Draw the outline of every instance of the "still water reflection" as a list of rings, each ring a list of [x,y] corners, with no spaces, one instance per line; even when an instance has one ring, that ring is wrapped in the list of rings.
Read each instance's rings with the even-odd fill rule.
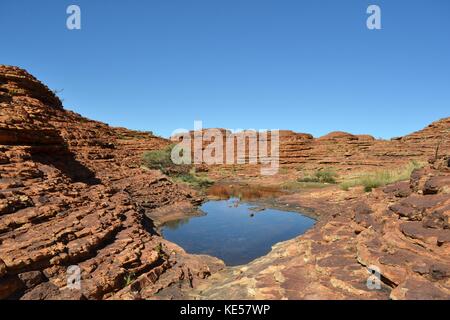
[[[276,243],[290,239],[302,234],[314,225],[315,220],[298,213],[271,209],[266,209],[262,211],[255,211],[251,204],[242,202],[235,198],[228,199],[230,200],[212,201],[207,202],[201,206],[204,216],[196,217],[169,222],[163,226],[162,231],[165,238],[183,247],[187,252],[197,254],[206,254],[220,258],[229,266],[245,264],[257,258],[266,254],[271,250],[271,246]]]

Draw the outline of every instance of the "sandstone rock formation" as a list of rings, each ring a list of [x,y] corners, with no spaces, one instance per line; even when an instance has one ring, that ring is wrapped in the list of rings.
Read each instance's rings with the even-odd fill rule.
[[[381,168],[392,168],[404,165],[413,160],[426,162],[430,158],[434,158],[439,155],[444,154],[450,150],[450,118],[445,118],[433,123],[424,129],[406,136],[387,140],[380,140],[368,135],[355,135],[344,132],[332,132],[324,136],[316,138],[309,134],[302,133],[286,130],[279,130],[279,150],[280,164],[285,167],[293,167],[305,170],[315,170],[332,166],[337,172],[371,171]],[[238,158],[248,163],[250,159],[256,161],[257,153],[251,154],[248,147],[249,143],[249,137],[257,137],[255,141],[259,139],[259,135],[254,132],[239,132],[233,134],[229,131],[222,129],[213,129],[225,135],[222,142],[223,164],[227,158],[227,150],[226,146],[227,136],[233,135],[234,147],[234,156],[235,162]],[[202,148],[203,152],[209,146],[213,145],[215,140],[204,135]],[[238,141],[244,141],[245,147],[245,155],[238,157]],[[201,137],[207,130],[201,131],[190,131],[191,138],[195,136]],[[267,138],[269,151],[271,143],[271,135],[267,134]],[[194,142],[192,138],[191,147],[194,153]],[[178,141],[181,137],[175,136],[173,140]],[[251,172],[253,166],[249,166],[247,172]],[[264,137],[261,141],[266,141]]]
[[[144,214],[151,216],[153,209],[169,206],[187,205],[198,200],[192,191],[174,184],[158,171],[140,169],[142,151],[165,147],[169,142],[147,133],[111,127],[102,123],[86,119],[77,114],[63,109],[61,101],[43,84],[23,70],[14,67],[0,66],[0,298],[45,299],[99,299],[111,297],[138,277],[147,279],[146,293],[156,292],[160,286],[158,279],[164,275],[166,283],[178,280],[183,273],[191,273],[195,278],[197,271],[184,264],[174,260],[171,255],[183,255],[182,249],[167,243],[153,231],[152,222]],[[82,292],[67,289],[67,268],[70,264],[81,267]],[[207,266],[191,258],[193,265],[204,271]]]
[[[412,160],[427,160],[435,155],[437,147],[443,150],[450,150],[450,118],[446,118],[432,124],[425,129],[403,137],[390,140],[378,140],[366,135],[354,135],[342,132],[334,132],[316,139],[304,139],[299,141],[295,134],[281,142],[280,151],[282,163],[289,165],[298,164],[313,168],[319,166],[332,166],[339,170],[372,170],[377,167],[389,167],[402,165]]]
[[[450,299],[450,176],[449,157],[441,157],[435,166],[417,170],[413,174],[410,182],[402,182],[376,190],[370,194],[348,193],[334,188],[316,191],[306,194],[286,196],[280,199],[283,203],[299,205],[316,209],[319,220],[316,226],[301,237],[275,245],[269,254],[241,267],[228,268],[215,274],[207,281],[189,293],[191,298],[210,299]],[[366,286],[372,271],[377,269],[380,273],[380,288]]]
[[[56,95],[31,75],[16,67],[0,66],[0,299],[170,299],[174,298],[347,299],[414,299],[419,298],[448,299],[450,295],[450,151],[449,138],[450,118],[443,119],[416,133],[389,141],[377,140],[369,136],[335,132],[316,139],[310,135],[286,131],[281,132],[281,163],[286,166],[302,166],[309,170],[331,165],[341,171],[371,169],[378,167],[398,166],[412,160],[432,160],[432,165],[414,172],[409,182],[402,182],[378,189],[368,195],[355,189],[349,192],[328,188],[279,197],[280,204],[291,204],[314,209],[319,219],[317,225],[303,236],[277,245],[271,253],[243,267],[225,268],[222,262],[212,257],[187,255],[181,248],[161,238],[154,227],[167,219],[190,210],[203,199],[191,189],[174,183],[159,171],[141,168],[141,156],[144,151],[163,148],[171,142],[148,133],[112,127],[100,122],[92,121],[65,109]],[[66,268],[73,265],[81,267],[82,290],[71,289]],[[368,290],[366,284],[370,265],[379,268],[381,275],[381,290]],[[211,167],[203,166],[197,169],[208,171]]]

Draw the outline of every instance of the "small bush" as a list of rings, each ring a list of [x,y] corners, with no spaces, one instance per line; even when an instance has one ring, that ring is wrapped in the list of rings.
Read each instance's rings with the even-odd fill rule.
[[[61,101],[62,102],[64,102],[64,99],[61,98],[60,95],[64,90],[65,89],[53,89],[55,90],[51,90],[55,97]]]
[[[143,165],[151,169],[160,170],[164,173],[167,173],[170,167],[174,165],[171,159],[172,146],[169,146],[162,150],[157,150],[145,152],[143,156]]]
[[[337,174],[334,170],[327,168],[325,169],[317,170],[312,176],[308,176],[298,179],[298,182],[307,182],[326,183],[332,183],[332,184],[336,183]]]
[[[340,184],[341,189],[345,191],[348,191],[350,188],[355,186],[353,181],[345,181]]]
[[[126,287],[130,285],[136,280],[136,276],[134,272],[131,272],[124,276],[124,286]]]
[[[166,252],[165,254],[164,249],[162,243],[157,243],[159,244],[155,246],[154,249],[157,253],[159,258],[164,258],[166,256]]]
[[[324,169],[316,172],[315,174],[319,181],[319,182],[326,183],[336,183],[336,181],[337,175],[335,171],[331,169]]]
[[[369,192],[373,189],[388,184],[391,180],[390,174],[386,172],[381,172],[378,174],[373,175],[375,176],[367,176],[362,179],[361,182],[364,187],[364,192]]]
[[[318,184],[319,180],[316,176],[306,176],[302,178],[300,178],[299,177],[298,182],[313,183],[313,182]]]
[[[171,157],[172,150],[173,146],[171,145],[162,150],[151,151],[144,153],[143,158],[143,165],[148,168],[157,170],[161,170],[165,174],[171,177],[175,181],[185,183],[195,188],[203,189],[212,185],[213,181],[204,176],[202,176],[196,173],[192,165],[176,165],[172,162]]]

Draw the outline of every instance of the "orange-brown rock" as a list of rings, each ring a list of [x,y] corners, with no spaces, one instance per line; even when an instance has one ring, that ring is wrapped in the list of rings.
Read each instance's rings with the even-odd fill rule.
[[[280,155],[282,163],[286,165],[301,165],[305,168],[314,169],[318,167],[330,166],[340,170],[372,170],[378,167],[391,167],[400,166],[412,160],[425,161],[435,157],[437,148],[440,155],[450,152],[450,118],[446,118],[432,124],[424,129],[404,137],[390,140],[376,140],[372,136],[362,135],[354,135],[342,132],[334,132],[320,138],[308,140],[302,144],[297,143],[293,145],[282,139],[280,147]]]
[[[182,249],[170,244],[170,251],[162,238],[153,231],[153,220],[147,218],[155,209],[193,201],[197,197],[192,191],[174,184],[165,176],[158,171],[146,170],[140,167],[142,152],[165,147],[169,142],[148,133],[110,127],[103,123],[89,120],[63,108],[60,100],[44,85],[23,70],[14,67],[0,66],[0,298],[47,299],[99,299],[111,297],[139,277],[146,277],[151,280],[145,288],[146,292],[163,285],[158,283],[158,278],[163,277],[174,282],[180,280],[179,268],[191,270],[193,274],[207,266],[191,258],[194,268],[170,258],[171,251],[183,255]],[[81,267],[82,286],[80,291],[67,289],[67,268],[70,264]]]
[[[274,246],[271,253],[243,267],[223,268],[223,263],[212,257],[187,255],[181,248],[161,238],[155,230],[154,226],[190,210],[200,199],[194,191],[176,184],[158,171],[141,168],[141,156],[144,151],[163,148],[171,142],[148,133],[110,127],[103,123],[87,119],[63,108],[60,100],[44,85],[23,70],[14,67],[0,66],[0,298],[41,299],[164,299],[168,298],[323,299],[448,299],[450,295],[450,197],[449,118],[443,119],[416,133],[389,141],[377,140],[370,136],[335,132],[316,139],[309,135],[285,130],[280,132],[281,140],[280,152],[282,165],[315,169],[331,165],[338,170],[361,170],[401,165],[411,160],[432,160],[432,166],[414,171],[409,182],[400,182],[366,194],[357,189],[346,192],[333,187],[283,196],[278,199],[279,203],[314,209],[319,219],[315,227],[302,236]],[[68,287],[67,267],[77,265],[81,270],[81,291]],[[366,285],[370,266],[376,266],[381,272],[381,290],[371,290]],[[210,167],[201,166],[201,170],[208,171]]]
[[[380,168],[391,168],[400,167],[413,160],[426,162],[430,159],[435,160],[437,155],[447,155],[450,151],[450,118],[445,118],[431,124],[426,128],[406,136],[389,140],[378,140],[369,135],[355,135],[344,132],[332,132],[324,136],[316,138],[308,134],[284,130],[279,131],[279,149],[280,165],[287,167],[293,167],[308,171],[331,167],[339,172],[360,171],[369,171]],[[245,142],[245,157],[241,157],[247,164],[251,158],[256,161],[255,157],[250,156],[248,146],[248,138]],[[237,153],[237,147],[238,139],[243,139],[245,132],[234,133],[234,152]],[[225,162],[227,152],[226,145],[226,135],[223,139],[223,158]],[[209,145],[214,142],[205,137],[203,141],[203,151]],[[191,131],[191,138],[196,134],[200,137],[206,132],[206,128],[201,132]],[[232,134],[223,129],[215,129],[225,134]],[[270,150],[271,135],[269,134],[267,139]],[[253,131],[255,137],[259,137],[257,133]],[[192,141],[192,151],[194,146]],[[235,153],[235,162],[237,157]]]
[[[275,245],[270,253],[244,266],[227,268],[217,273],[188,294],[188,297],[200,299],[450,299],[450,195],[449,184],[434,188],[431,194],[424,191],[436,181],[447,181],[450,176],[450,167],[439,166],[434,168],[430,167],[415,171],[410,182],[402,182],[364,194],[357,190],[346,192],[333,187],[280,197],[279,201],[284,204],[315,208],[315,213],[319,218],[317,225],[300,237]],[[367,283],[374,267],[380,271],[380,287],[368,287]],[[406,206],[408,214],[394,209],[397,205]]]

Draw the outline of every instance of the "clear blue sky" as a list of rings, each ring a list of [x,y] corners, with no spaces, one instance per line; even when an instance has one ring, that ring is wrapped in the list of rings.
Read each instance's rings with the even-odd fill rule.
[[[450,115],[450,1],[446,0],[340,0],[141,0],[115,1],[97,0],[45,1],[1,0],[0,5],[0,63],[23,67],[54,89],[65,89],[61,94],[66,108],[112,125],[152,131],[165,137],[178,128],[192,129],[194,120],[203,120],[205,127],[272,129],[291,129],[319,136],[334,130],[371,134],[387,138],[418,130],[433,121]],[[366,10],[369,4],[378,4],[382,10],[382,31],[371,31],[366,28]],[[82,11],[82,31],[66,30],[66,9],[69,4],[78,4]]]

